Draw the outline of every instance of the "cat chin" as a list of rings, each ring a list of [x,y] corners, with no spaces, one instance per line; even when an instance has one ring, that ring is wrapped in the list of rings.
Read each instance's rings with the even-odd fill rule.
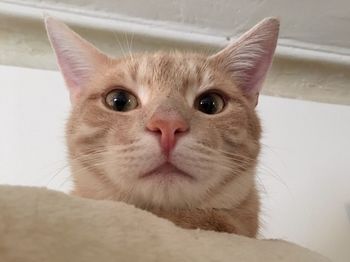
[[[221,187],[220,191],[213,194],[208,191],[209,186],[208,181],[203,181],[199,179],[190,179],[181,175],[171,174],[169,176],[162,174],[157,175],[140,180],[137,185],[137,189],[133,193],[134,198],[130,199],[129,203],[144,209],[159,209],[163,210],[182,209],[200,208],[204,209],[211,208],[230,209],[240,204],[252,190],[256,189],[254,174],[254,170],[248,170],[248,171],[232,180],[232,181],[225,186]]]
[[[139,179],[137,183],[135,183],[133,190],[123,201],[127,202],[143,209],[162,209],[191,208],[199,205],[203,191],[201,190],[204,185],[193,179],[181,174],[171,173],[166,174],[158,174]]]
[[[125,202],[136,206],[143,209],[152,210],[156,209],[165,210],[175,209],[208,208],[224,208],[228,209],[239,204],[255,186],[254,174],[254,170],[250,170],[245,173],[237,177],[228,184],[221,188],[219,192],[214,192],[210,193],[208,190],[210,184],[218,184],[212,181],[204,181],[198,177],[194,180],[179,174],[173,173],[165,174],[161,173],[142,178],[132,179],[132,181],[121,180],[112,182],[108,177],[103,178],[90,173],[86,173],[82,176],[76,177],[76,183],[75,194],[84,197],[96,199],[107,199]]]

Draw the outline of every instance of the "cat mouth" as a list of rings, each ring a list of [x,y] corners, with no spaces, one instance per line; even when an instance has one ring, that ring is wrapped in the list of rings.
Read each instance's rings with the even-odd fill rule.
[[[168,162],[165,163],[146,173],[140,176],[141,178],[156,177],[163,178],[170,177],[168,178],[176,177],[180,177],[192,180],[194,179],[194,177],[185,172],[181,170],[175,166]]]

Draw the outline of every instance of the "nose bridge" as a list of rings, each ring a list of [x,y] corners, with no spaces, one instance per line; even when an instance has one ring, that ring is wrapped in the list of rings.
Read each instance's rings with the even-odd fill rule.
[[[178,118],[176,119],[181,119],[187,123],[188,123],[189,119],[188,114],[186,114],[186,106],[181,99],[174,97],[168,97],[168,96],[162,99],[162,100],[154,109],[150,116],[150,118],[154,118],[155,117],[160,118],[171,119]]]
[[[188,118],[183,109],[182,111],[181,105],[177,100],[168,98],[170,99],[164,99],[154,110],[146,124],[147,129],[160,137],[159,141],[164,153],[168,156],[173,148],[174,148],[180,133],[186,132],[189,128]]]

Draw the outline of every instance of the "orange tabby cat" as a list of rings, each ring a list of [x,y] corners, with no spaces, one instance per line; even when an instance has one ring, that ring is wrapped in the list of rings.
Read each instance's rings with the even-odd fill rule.
[[[75,186],[73,194],[88,198],[124,201],[168,219],[185,228],[197,228],[235,233],[251,237],[256,235],[258,228],[259,199],[255,183],[255,171],[259,152],[260,126],[255,110],[262,84],[271,63],[277,41],[279,22],[273,18],[265,19],[237,40],[218,53],[209,57],[201,54],[172,52],[159,52],[152,54],[136,54],[121,58],[111,58],[102,53],[63,24],[51,18],[46,18],[46,25],[49,38],[57,56],[59,66],[69,90],[73,107],[66,131],[69,151],[69,159]]]

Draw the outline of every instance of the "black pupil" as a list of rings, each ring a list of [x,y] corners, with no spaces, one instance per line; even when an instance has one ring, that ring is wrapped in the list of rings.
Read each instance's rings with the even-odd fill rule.
[[[203,112],[207,114],[212,114],[216,113],[217,109],[217,103],[214,97],[210,95],[209,95],[202,97],[199,102],[198,109]]]
[[[130,101],[129,95],[125,92],[118,92],[114,95],[113,100],[113,109],[117,111],[122,111],[126,110]]]

